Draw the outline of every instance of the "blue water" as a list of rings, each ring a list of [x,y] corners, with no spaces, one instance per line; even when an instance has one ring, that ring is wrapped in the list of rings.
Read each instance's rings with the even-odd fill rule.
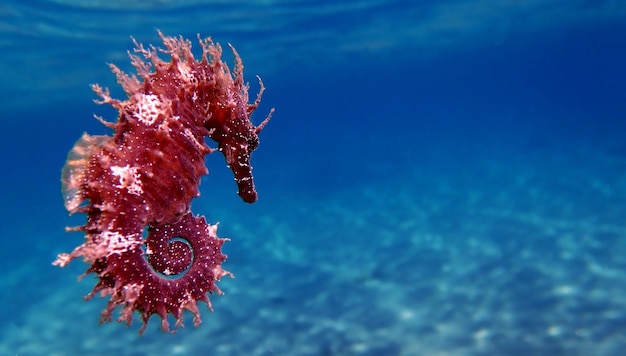
[[[622,355],[626,346],[626,7],[623,1],[422,1],[265,1],[143,1],[129,7],[126,1],[8,1],[0,5],[0,191],[1,233],[0,354],[13,355],[551,355]],[[202,308],[202,325],[196,329],[187,317],[187,327],[172,335],[162,333],[154,319],[143,337],[136,335],[140,325],[97,324],[105,299],[82,300],[96,282],[90,277],[75,281],[87,266],[76,260],[63,270],[50,265],[58,253],[70,251],[83,241],[80,234],[64,233],[64,226],[82,224],[84,216],[67,216],[60,192],[60,171],[68,151],[82,132],[109,133],[92,114],[115,120],[113,110],[93,103],[89,83],[111,87],[114,96],[123,96],[106,64],[114,63],[127,70],[131,69],[125,52],[132,49],[131,36],[143,43],[159,44],[156,30],[193,39],[199,33],[223,44],[232,43],[241,55],[253,93],[258,73],[268,89],[253,120],[258,124],[272,107],[277,108],[272,120],[260,135],[261,145],[251,158],[260,198],[253,206],[241,202],[222,155],[207,156],[210,174],[204,178],[192,210],[219,224],[219,234],[232,240],[223,246],[229,257],[224,266],[237,277],[218,283],[225,295],[212,297],[214,313]]]

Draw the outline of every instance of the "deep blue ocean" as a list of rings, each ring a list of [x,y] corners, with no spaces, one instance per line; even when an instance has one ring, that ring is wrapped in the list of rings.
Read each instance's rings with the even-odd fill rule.
[[[349,1],[295,0],[239,1],[164,0],[156,1],[7,0],[0,4],[0,232],[2,244],[0,251],[0,355],[626,355],[626,2],[619,0],[535,0]],[[204,177],[192,210],[219,225],[219,235],[231,239],[222,247],[228,258],[223,266],[236,276],[218,282],[225,295],[211,297],[214,312],[201,305],[202,324],[195,329],[188,314],[185,327],[174,334],[163,333],[156,315],[143,336],[138,336],[139,319],[128,327],[119,323],[97,324],[106,298],[82,299],[97,282],[93,276],[76,281],[88,266],[77,259],[65,268],[51,266],[57,255],[83,243],[82,233],[65,233],[65,226],[84,224],[85,215],[69,216],[63,205],[60,176],[68,152],[82,133],[111,134],[93,115],[115,121],[116,111],[94,103],[90,83],[110,87],[114,97],[124,98],[107,63],[132,71],[126,52],[134,48],[131,37],[142,43],[160,45],[157,31],[194,40],[197,34],[236,47],[243,60],[253,99],[258,87],[255,75],[261,76],[267,90],[252,120],[258,125],[272,107],[276,110],[251,158],[260,201],[254,204],[243,203],[221,154],[207,156],[210,174]],[[232,64],[233,55],[225,49],[226,60]]]

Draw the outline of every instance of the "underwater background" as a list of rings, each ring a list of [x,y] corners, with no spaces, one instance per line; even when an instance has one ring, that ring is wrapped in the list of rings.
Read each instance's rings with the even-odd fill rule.
[[[3,241],[0,250],[0,355],[622,355],[626,347],[626,3],[620,0],[338,1],[286,0],[244,1],[152,1],[8,0],[0,4],[0,235]],[[162,333],[156,316],[140,338],[138,319],[128,328],[115,322],[98,326],[99,314],[107,299],[81,300],[95,284],[94,276],[75,281],[88,265],[76,260],[64,269],[51,266],[58,253],[70,251],[84,239],[80,233],[65,233],[65,226],[83,224],[85,215],[67,216],[60,191],[60,173],[69,150],[82,133],[111,134],[92,115],[115,121],[114,110],[94,103],[90,83],[110,87],[115,98],[124,96],[106,63],[132,71],[126,52],[133,49],[131,36],[141,43],[160,45],[157,31],[194,40],[198,34],[238,48],[253,95],[259,89],[254,75],[261,75],[267,89],[253,121],[258,124],[273,106],[277,109],[252,157],[259,201],[251,205],[242,202],[221,154],[206,157],[210,174],[204,177],[192,210],[220,224],[219,235],[232,239],[222,247],[228,258],[224,265],[236,278],[223,278],[218,284],[225,294],[211,297],[214,313],[202,306],[202,325],[195,329],[188,314],[185,327],[174,334]]]

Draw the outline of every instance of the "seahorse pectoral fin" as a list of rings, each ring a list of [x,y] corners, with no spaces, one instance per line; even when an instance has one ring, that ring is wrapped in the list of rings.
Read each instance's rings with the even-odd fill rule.
[[[65,165],[62,169],[62,190],[65,207],[71,213],[76,212],[79,208],[84,199],[81,194],[81,186],[84,181],[84,175],[91,157],[102,148],[104,144],[111,137],[97,135],[91,136],[84,132],[81,138],[75,144],[68,154]]]

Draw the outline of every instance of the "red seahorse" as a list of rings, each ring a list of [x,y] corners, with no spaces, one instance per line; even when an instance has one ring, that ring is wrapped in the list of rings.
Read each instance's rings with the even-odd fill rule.
[[[203,157],[214,151],[204,142],[207,136],[216,141],[235,177],[239,194],[245,202],[257,201],[250,165],[250,153],[258,147],[258,134],[268,121],[273,110],[261,124],[255,127],[249,117],[259,104],[264,88],[259,77],[260,91],[253,104],[248,104],[248,86],[243,81],[243,67],[241,59],[234,49],[235,65],[232,73],[221,59],[221,47],[210,40],[198,38],[202,51],[202,59],[196,60],[191,50],[191,42],[182,38],[167,37],[158,32],[166,48],[145,48],[135,41],[137,55],[128,53],[138,75],[129,76],[112,64],[112,69],[128,97],[124,101],[113,99],[107,90],[95,84],[92,88],[103,99],[97,103],[110,104],[120,112],[117,122],[112,123],[96,117],[115,132],[113,136],[91,136],[84,133],[70,152],[62,174],[62,182],[66,208],[71,213],[81,212],[87,214],[87,224],[69,229],[85,232],[85,242],[69,254],[60,254],[54,264],[65,267],[73,258],[81,258],[90,265],[85,274],[95,273],[99,280],[87,299],[98,293],[111,297],[101,315],[101,322],[109,322],[116,307],[122,307],[118,321],[130,324],[136,310],[144,323],[139,333],[144,331],[150,317],[156,313],[161,318],[163,331],[169,330],[168,313],[175,317],[177,327],[183,324],[184,309],[193,312],[195,327],[202,323],[196,302],[203,301],[211,308],[207,293],[222,294],[214,282],[229,274],[220,265],[227,257],[220,251],[224,240],[216,236],[217,225],[208,225],[204,218],[192,215],[190,208],[191,199],[199,195],[198,188],[201,176],[208,173]],[[170,56],[170,61],[164,61],[158,55],[158,50]]]

